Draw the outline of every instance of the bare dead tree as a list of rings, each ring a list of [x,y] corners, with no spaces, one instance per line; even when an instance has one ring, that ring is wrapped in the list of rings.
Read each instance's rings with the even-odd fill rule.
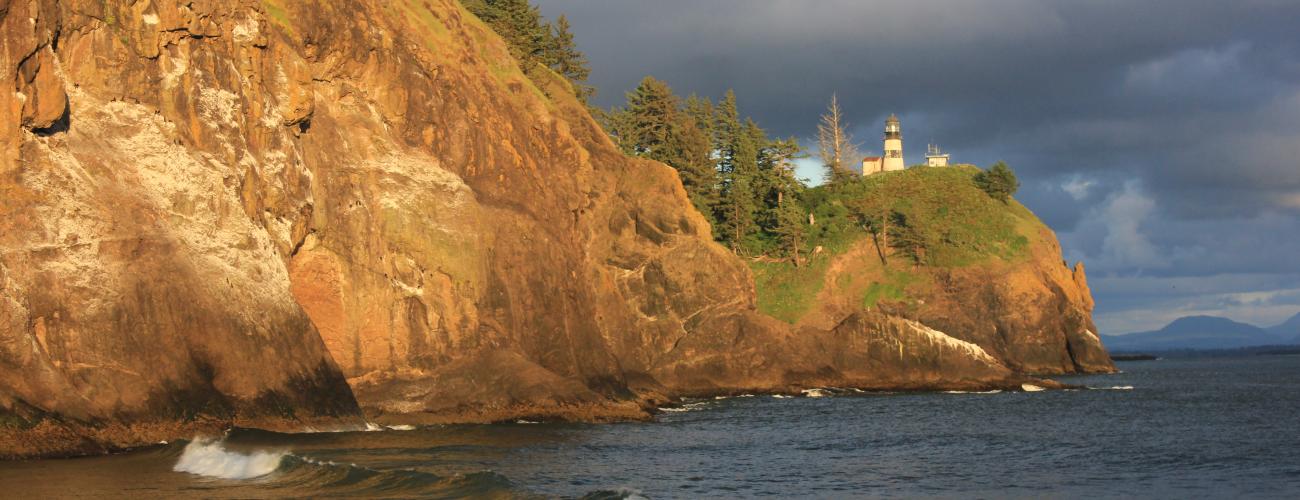
[[[827,171],[828,180],[833,181],[841,179],[851,175],[850,162],[859,160],[859,150],[848,130],[848,125],[844,118],[843,113],[839,105],[837,96],[833,94],[831,101],[826,113],[821,117],[821,121],[818,126],[818,135],[819,155]]]

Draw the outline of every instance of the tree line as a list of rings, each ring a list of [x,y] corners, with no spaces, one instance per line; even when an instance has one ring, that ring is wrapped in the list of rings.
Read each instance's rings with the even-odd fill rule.
[[[934,220],[912,220],[923,214],[899,208],[889,183],[869,181],[853,170],[862,157],[835,95],[817,126],[817,155],[825,170],[823,186],[809,188],[795,176],[794,161],[806,155],[795,138],[771,138],[753,119],[742,117],[734,91],[729,90],[719,102],[693,95],[681,99],[666,83],[648,75],[627,95],[625,104],[608,110],[592,109],[606,131],[625,154],[662,162],[676,169],[692,204],[710,221],[715,238],[738,255],[788,257],[795,266],[801,265],[811,245],[844,239],[846,231],[865,231],[876,240],[882,262],[887,259],[884,249],[896,249],[917,264],[927,261],[927,250],[955,232],[935,227]],[[590,74],[587,57],[578,50],[567,18],[561,15],[551,24],[529,0],[461,0],[463,5],[500,35],[530,78],[544,67],[566,78],[584,103],[595,94],[595,89],[586,82]],[[972,177],[974,184],[994,199],[1006,203],[1019,187],[1015,174],[1000,162]],[[821,226],[813,223],[818,213],[825,220]]]
[[[647,75],[627,97],[626,104],[597,113],[602,125],[625,154],[659,161],[675,168],[692,203],[712,224],[715,238],[740,255],[776,254],[790,256],[797,262],[804,243],[808,214],[800,200],[805,185],[795,177],[794,161],[804,154],[795,138],[772,138],[752,119],[742,117],[734,91],[728,91],[718,103],[695,95],[682,99],[664,82]]]
[[[584,54],[578,50],[567,17],[560,14],[553,24],[546,21],[536,6],[531,5],[528,0],[462,0],[462,5],[482,20],[507,42],[510,52],[520,63],[525,73],[532,78],[539,67],[547,68],[562,76],[570,82],[577,97],[584,102],[595,94],[595,89],[587,83],[590,72],[588,60]]]

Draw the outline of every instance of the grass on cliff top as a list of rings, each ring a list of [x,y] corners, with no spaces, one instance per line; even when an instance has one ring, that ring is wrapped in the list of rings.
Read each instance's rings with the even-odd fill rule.
[[[980,170],[972,165],[941,168],[918,167],[856,179],[836,186],[821,186],[807,190],[804,201],[817,220],[808,235],[808,249],[822,247],[823,254],[799,269],[787,262],[750,262],[756,282],[759,311],[793,324],[810,311],[824,285],[830,262],[862,240],[871,237],[854,214],[865,209],[896,212],[906,219],[925,248],[921,262],[916,262],[898,249],[892,249],[887,268],[876,270],[870,284],[856,287],[836,282],[837,289],[865,289],[860,302],[864,308],[873,307],[880,302],[905,300],[909,286],[925,286],[925,268],[953,268],[977,265],[991,261],[1016,262],[1028,257],[1030,244],[1043,226],[1031,212],[1014,200],[1004,203],[993,199],[974,185],[973,176]],[[857,268],[864,271],[869,267],[882,267],[873,253]]]
[[[823,286],[823,279],[830,261],[829,259],[819,259],[804,267],[798,269],[786,262],[774,262],[752,261],[749,264],[755,279],[757,290],[757,306],[761,312],[792,324],[798,321],[812,306]]]
[[[811,240],[815,246],[820,235],[828,249],[834,250],[867,235],[851,214],[856,210],[879,214],[889,210],[905,220],[924,249],[921,265],[935,267],[960,267],[979,263],[991,258],[1012,262],[1027,256],[1030,239],[1041,224],[1034,215],[1014,200],[1004,203],[990,197],[973,183],[973,176],[980,170],[972,165],[941,168],[919,167],[856,179],[838,186],[817,187],[809,198],[815,212],[822,211],[827,218],[824,229]],[[842,230],[853,225],[856,231]]]

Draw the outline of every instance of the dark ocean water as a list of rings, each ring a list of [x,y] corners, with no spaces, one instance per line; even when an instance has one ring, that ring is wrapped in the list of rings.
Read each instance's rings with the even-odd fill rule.
[[[439,427],[419,430],[290,435],[238,430],[220,441],[179,443],[112,457],[0,463],[0,496],[217,497],[340,496],[388,497],[532,496],[688,498],[701,497],[1027,497],[1300,498],[1300,356],[1259,356],[1120,363],[1121,374],[1066,378],[1097,390],[978,394],[879,394],[810,398],[745,397],[695,402],[654,422],[605,425],[535,424]]]

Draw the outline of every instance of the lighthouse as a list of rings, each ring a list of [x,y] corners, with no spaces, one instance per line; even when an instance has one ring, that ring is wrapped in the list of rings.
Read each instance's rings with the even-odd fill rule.
[[[905,164],[903,156],[902,139],[901,129],[899,120],[897,116],[892,114],[887,118],[884,131],[883,158],[882,171],[895,171],[905,169]]]

